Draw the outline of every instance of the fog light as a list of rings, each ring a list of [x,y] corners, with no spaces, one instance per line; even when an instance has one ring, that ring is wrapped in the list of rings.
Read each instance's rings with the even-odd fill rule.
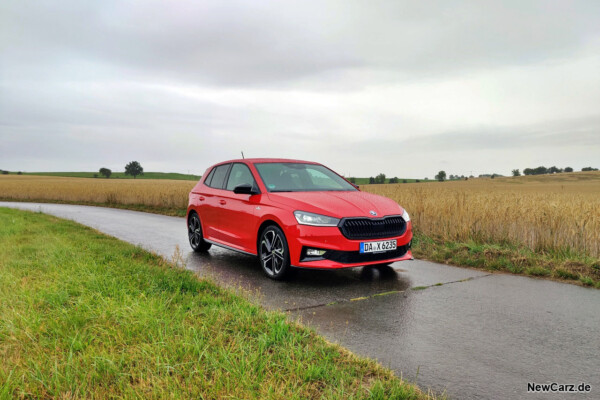
[[[306,251],[307,256],[322,256],[324,253],[325,255],[326,250],[316,249],[308,248]]]

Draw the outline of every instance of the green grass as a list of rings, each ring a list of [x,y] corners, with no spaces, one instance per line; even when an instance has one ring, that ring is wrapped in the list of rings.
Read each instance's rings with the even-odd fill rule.
[[[188,180],[197,181],[202,177],[199,175],[175,173],[153,172],[145,172],[144,175],[140,175],[136,179],[160,179],[183,180]],[[97,172],[24,172],[23,175],[57,176],[64,177],[94,178],[94,174],[98,174],[98,179],[106,179]],[[113,172],[110,179],[134,179],[134,178],[131,176],[125,175],[124,172]],[[16,174],[15,172],[11,172],[11,174]]]
[[[571,251],[535,252],[526,247],[509,243],[491,244],[473,241],[467,242],[454,242],[442,241],[416,232],[413,241],[413,253],[415,257],[453,265],[470,267],[492,271],[499,271],[546,278],[593,287],[600,288],[600,260]]]
[[[41,214],[0,208],[0,398],[186,398],[200,399],[233,398],[335,398],[412,399],[425,397],[413,386],[402,382],[389,371],[372,361],[356,357],[341,347],[329,344],[311,330],[288,321],[284,314],[266,311],[242,298],[196,277],[193,273],[170,265],[160,258],[133,246],[72,222]]]

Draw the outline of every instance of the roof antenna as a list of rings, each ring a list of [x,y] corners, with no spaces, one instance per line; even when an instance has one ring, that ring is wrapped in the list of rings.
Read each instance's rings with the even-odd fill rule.
[[[241,151],[242,159],[245,159],[243,151]]]

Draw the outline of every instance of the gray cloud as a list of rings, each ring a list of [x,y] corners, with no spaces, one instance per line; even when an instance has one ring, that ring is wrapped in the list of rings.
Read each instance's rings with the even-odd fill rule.
[[[465,72],[469,70],[535,63],[547,59],[568,57],[578,53],[592,39],[598,36],[599,2],[464,2],[432,1],[428,2],[394,1],[361,2],[357,1],[260,2],[234,1],[197,2],[170,2],[150,1],[138,3],[115,1],[91,2],[42,2],[12,1],[3,6],[4,41],[2,58],[19,60],[28,64],[25,69],[10,62],[2,67],[9,76],[54,75],[66,72],[95,79],[96,68],[104,68],[116,75],[139,76],[143,79],[149,76],[219,85],[261,85],[283,83],[334,71],[361,70],[381,70],[405,79]],[[85,67],[86,63],[96,64],[95,68],[77,71],[77,66]]]
[[[8,1],[0,5],[0,168],[31,170],[96,170],[101,164],[119,170],[130,158],[144,161],[146,169],[201,172],[211,163],[238,156],[240,149],[253,156],[279,156],[320,160],[351,175],[365,175],[385,171],[402,177],[429,174],[444,162],[456,172],[473,169],[473,164],[508,171],[517,163],[579,163],[593,163],[599,151],[600,89],[600,3],[596,1],[556,2],[351,1],[261,2],[233,1],[124,2],[36,1]]]

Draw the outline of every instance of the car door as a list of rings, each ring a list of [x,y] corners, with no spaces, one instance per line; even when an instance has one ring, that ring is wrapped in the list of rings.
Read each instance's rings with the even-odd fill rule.
[[[226,203],[222,205],[220,225],[223,229],[222,233],[228,245],[254,254],[255,250],[256,233],[258,222],[258,218],[256,215],[256,208],[260,203],[260,195],[238,194],[233,192],[235,187],[242,184],[249,184],[253,186],[257,192],[259,191],[256,181],[247,165],[243,163],[234,163],[230,169],[224,193],[221,195],[221,199]]]
[[[203,228],[203,233],[206,239],[213,240],[223,241],[224,239],[222,232],[221,222],[222,202],[223,200],[220,195],[224,192],[224,186],[231,164],[229,163],[216,166],[211,171],[204,182],[204,186],[199,194],[199,205],[198,210]]]

